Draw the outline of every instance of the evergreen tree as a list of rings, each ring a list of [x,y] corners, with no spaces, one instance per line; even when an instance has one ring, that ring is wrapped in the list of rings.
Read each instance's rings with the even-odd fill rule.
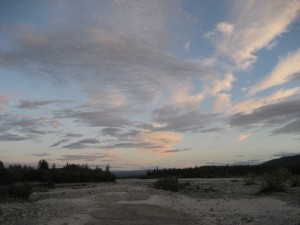
[[[48,170],[49,168],[48,162],[44,159],[41,159],[38,163],[38,169],[41,170]]]

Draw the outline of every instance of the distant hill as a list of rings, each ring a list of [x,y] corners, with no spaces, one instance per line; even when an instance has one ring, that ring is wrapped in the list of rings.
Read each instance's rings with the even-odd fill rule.
[[[270,160],[258,165],[247,165],[207,166],[184,168],[155,169],[147,171],[145,170],[121,171],[111,171],[117,178],[130,178],[135,177],[154,178],[158,178],[168,176],[175,176],[185,178],[194,178],[198,177],[201,178],[224,177],[238,177],[245,176],[250,173],[262,174],[271,169],[280,167],[284,167],[288,169],[295,174],[300,174],[300,154],[298,155],[290,156],[278,158]]]
[[[260,165],[260,166],[267,167],[288,167],[286,168],[295,167],[300,167],[300,153],[299,155],[289,156],[279,158],[267,161],[261,164]]]

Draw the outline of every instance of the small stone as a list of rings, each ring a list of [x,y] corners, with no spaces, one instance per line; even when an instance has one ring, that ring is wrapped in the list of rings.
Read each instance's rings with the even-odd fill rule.
[[[252,217],[246,217],[242,218],[243,219],[240,221],[245,222],[249,223],[253,221],[255,219]]]

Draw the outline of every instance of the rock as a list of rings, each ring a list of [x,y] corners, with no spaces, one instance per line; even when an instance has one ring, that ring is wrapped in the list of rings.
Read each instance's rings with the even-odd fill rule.
[[[31,202],[35,202],[36,201],[39,199],[39,195],[38,194],[34,192],[34,193],[31,194],[28,200]]]
[[[242,222],[246,222],[249,223],[253,221],[255,219],[252,217],[245,217],[241,219]]]

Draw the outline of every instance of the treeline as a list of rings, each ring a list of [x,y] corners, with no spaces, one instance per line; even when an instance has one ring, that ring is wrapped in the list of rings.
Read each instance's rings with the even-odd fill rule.
[[[98,168],[89,168],[88,164],[83,165],[66,163],[66,165],[62,168],[56,168],[54,163],[50,169],[48,162],[43,159],[38,162],[38,167],[36,168],[29,166],[14,165],[10,165],[6,168],[1,160],[0,163],[0,185],[7,185],[18,182],[40,182],[63,183],[90,182],[98,182],[115,181],[115,176],[111,172],[108,164],[105,170]]]
[[[237,177],[241,177],[246,176],[250,174],[261,175],[277,167],[272,166],[248,165],[228,165],[226,166],[207,166],[184,168],[168,168],[160,169],[148,170],[144,178],[159,178],[168,177],[191,178],[222,178]],[[300,165],[295,165],[291,166],[285,167],[293,174],[300,174]]]

